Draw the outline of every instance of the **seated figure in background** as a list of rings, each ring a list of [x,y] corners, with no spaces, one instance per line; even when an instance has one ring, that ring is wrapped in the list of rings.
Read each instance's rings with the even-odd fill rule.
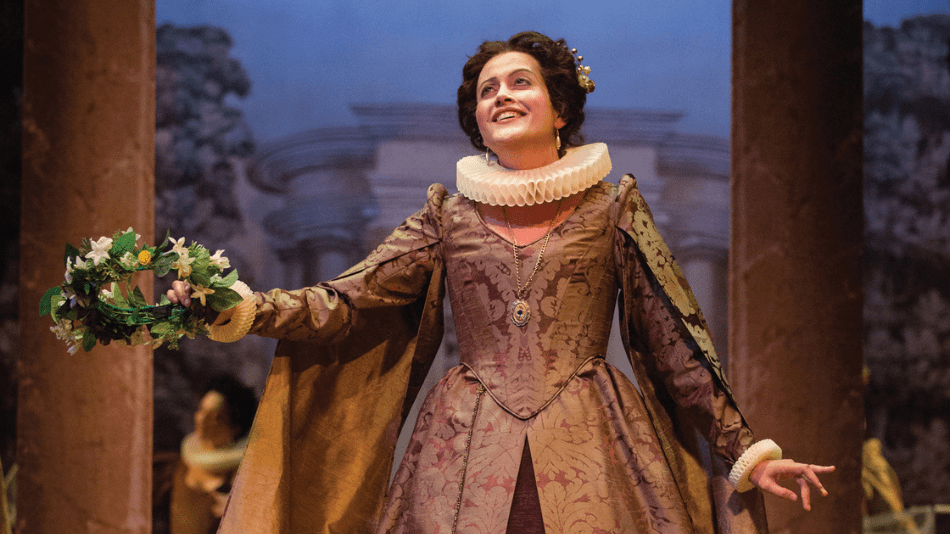
[[[170,512],[171,534],[212,534],[217,530],[227,499],[233,477],[243,457],[248,435],[257,405],[257,399],[254,391],[231,377],[218,377],[205,388],[194,417],[195,431],[184,438],[181,448],[181,461],[175,473],[171,496]]]

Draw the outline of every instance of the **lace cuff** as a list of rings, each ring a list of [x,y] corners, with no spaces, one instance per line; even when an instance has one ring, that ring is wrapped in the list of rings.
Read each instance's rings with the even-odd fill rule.
[[[757,442],[747,449],[735,463],[729,475],[729,481],[735,485],[738,491],[743,492],[748,491],[754,487],[749,478],[752,471],[762,460],[778,460],[782,459],[782,450],[772,439],[766,439]]]

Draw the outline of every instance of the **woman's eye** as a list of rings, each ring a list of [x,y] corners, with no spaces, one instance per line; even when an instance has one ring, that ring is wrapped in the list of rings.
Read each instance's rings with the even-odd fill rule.
[[[518,85],[526,85],[530,84],[530,81],[526,78],[522,77],[515,79],[515,83]]]
[[[480,93],[481,96],[484,96],[488,94],[493,90],[493,86],[487,86],[483,87]]]

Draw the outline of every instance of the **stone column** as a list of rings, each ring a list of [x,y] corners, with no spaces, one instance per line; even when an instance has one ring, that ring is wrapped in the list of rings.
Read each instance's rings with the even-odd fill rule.
[[[26,534],[101,533],[149,533],[151,529],[152,385],[152,350],[112,346],[71,355],[49,330],[50,317],[38,317],[38,301],[46,289],[63,281],[63,249],[67,242],[77,245],[82,237],[94,238],[133,226],[149,243],[153,242],[154,209],[155,47],[155,0],[25,0],[25,26],[23,116],[23,161],[20,310],[22,352],[19,361],[17,532]],[[152,291],[151,276],[138,283],[147,296]]]
[[[730,376],[743,412],[759,438],[773,438],[784,448],[786,457],[810,463],[837,465],[837,472],[823,477],[831,497],[815,497],[812,512],[803,512],[801,505],[767,496],[772,533],[858,533],[861,529],[860,467],[864,417],[861,379],[862,267],[862,0],[784,2],[752,0],[733,0],[732,213],[730,279]]]

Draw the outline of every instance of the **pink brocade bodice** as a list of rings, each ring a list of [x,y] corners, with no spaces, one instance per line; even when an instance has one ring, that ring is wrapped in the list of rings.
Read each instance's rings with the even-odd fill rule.
[[[588,359],[605,355],[618,284],[615,272],[614,249],[615,228],[608,222],[610,202],[591,202],[596,196],[609,194],[609,185],[603,182],[587,191],[587,198],[567,220],[553,230],[539,267],[524,296],[531,308],[531,317],[525,326],[518,327],[510,319],[509,305],[516,299],[516,277],[511,239],[497,235],[481,221],[471,200],[458,196],[446,206],[444,259],[446,263],[448,290],[455,320],[462,363],[471,369],[495,399],[506,411],[521,419],[531,418],[558,395],[581,365]],[[544,238],[519,248],[522,283],[528,278],[536,262]]]

